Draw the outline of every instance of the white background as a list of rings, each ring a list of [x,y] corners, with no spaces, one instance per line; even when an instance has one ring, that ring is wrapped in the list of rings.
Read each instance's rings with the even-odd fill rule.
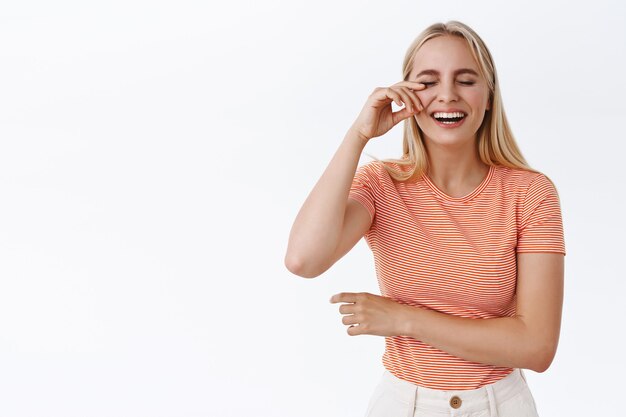
[[[546,373],[525,372],[542,416],[611,415],[618,412],[624,392],[624,235],[624,130],[626,9],[623,2],[524,1],[506,2],[242,1],[116,1],[2,2],[0,8],[0,416],[172,416],[324,416],[361,417],[381,374],[384,339],[374,336],[349,337],[331,295],[341,291],[378,293],[372,256],[363,240],[326,273],[312,281],[292,275],[283,264],[290,228],[299,209],[373,89],[401,81],[401,63],[410,42],[430,23],[455,19],[471,25],[486,42],[496,61],[506,111],[521,149],[531,165],[553,178],[561,197],[567,247],[565,302],[559,351]],[[401,155],[401,125],[387,134],[370,142],[364,152],[383,158]]]

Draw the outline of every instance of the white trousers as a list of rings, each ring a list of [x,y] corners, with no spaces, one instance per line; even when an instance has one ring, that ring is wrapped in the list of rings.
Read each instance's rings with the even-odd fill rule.
[[[517,368],[506,377],[494,383],[472,390],[439,390],[422,387],[398,378],[386,369],[370,400],[365,417],[538,417],[535,401],[528,386],[522,369]]]

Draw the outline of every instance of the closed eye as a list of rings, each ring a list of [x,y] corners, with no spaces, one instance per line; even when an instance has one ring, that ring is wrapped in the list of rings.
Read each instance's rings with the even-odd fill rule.
[[[459,81],[460,84],[467,85],[473,85],[476,83],[472,81]],[[436,82],[422,82],[420,83],[426,86],[430,86],[436,84]]]

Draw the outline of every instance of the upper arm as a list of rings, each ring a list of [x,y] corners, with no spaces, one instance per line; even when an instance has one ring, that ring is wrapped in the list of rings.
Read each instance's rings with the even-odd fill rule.
[[[564,255],[560,253],[517,253],[517,307],[516,316],[523,321],[536,348],[535,352],[537,361],[536,370],[541,373],[548,368],[555,355],[559,338],[563,303],[564,281]]]
[[[370,228],[372,223],[372,218],[369,211],[360,203],[356,199],[348,198],[343,223],[343,225],[339,241],[325,270],[329,268],[351,250]]]

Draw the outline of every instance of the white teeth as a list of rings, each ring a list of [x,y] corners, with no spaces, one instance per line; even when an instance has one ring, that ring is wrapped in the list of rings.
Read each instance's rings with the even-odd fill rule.
[[[433,115],[434,118],[451,118],[464,117],[465,115],[464,113],[458,112],[447,113],[441,112],[435,112]]]

